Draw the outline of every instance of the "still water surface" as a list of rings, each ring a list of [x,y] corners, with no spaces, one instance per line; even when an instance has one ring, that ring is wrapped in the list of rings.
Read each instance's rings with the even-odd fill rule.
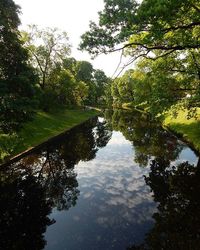
[[[36,249],[58,250],[137,249],[200,249],[200,200],[199,196],[200,186],[200,170],[199,156],[191,149],[173,135],[164,130],[146,115],[135,112],[116,110],[114,111],[106,111],[104,118],[94,118],[75,128],[40,149],[7,167],[0,171],[1,183],[0,198],[1,202],[0,235],[1,249]]]

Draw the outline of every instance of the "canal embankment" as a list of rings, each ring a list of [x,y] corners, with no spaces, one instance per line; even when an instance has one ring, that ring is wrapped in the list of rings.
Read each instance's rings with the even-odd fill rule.
[[[56,136],[68,130],[94,116],[100,113],[99,111],[92,109],[68,109],[64,109],[56,110],[52,112],[48,113],[43,111],[38,111],[35,115],[33,120],[24,124],[23,128],[15,135],[6,135],[2,134],[0,135],[1,147],[0,154],[1,152],[1,160],[2,162],[11,158],[20,156],[22,154],[28,152],[39,145]]]

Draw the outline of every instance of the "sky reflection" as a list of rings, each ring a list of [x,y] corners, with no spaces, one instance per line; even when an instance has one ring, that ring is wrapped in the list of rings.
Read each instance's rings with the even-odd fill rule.
[[[79,184],[80,195],[76,207],[66,212],[62,212],[50,215],[58,222],[48,228],[46,236],[47,242],[46,249],[62,249],[62,242],[69,249],[123,249],[124,246],[128,246],[134,243],[140,243],[147,231],[152,227],[153,223],[152,215],[155,211],[157,205],[153,201],[150,189],[146,186],[143,175],[147,175],[149,171],[149,167],[141,168],[133,161],[133,148],[131,143],[122,136],[121,132],[113,132],[112,137],[106,146],[98,151],[95,158],[88,162],[81,161],[76,165],[74,170],[77,174],[77,180]],[[59,235],[56,243],[52,241],[52,234],[56,231],[66,232],[65,236]],[[76,227],[77,244],[71,243],[72,232]],[[67,233],[70,227],[70,234]],[[80,244],[84,241],[84,246]],[[88,244],[88,237],[90,239]]]
[[[30,154],[0,170],[0,199],[1,203],[0,224],[0,241],[3,249],[58,250],[90,250],[111,249],[118,250],[130,248],[136,250],[149,249],[179,249],[183,242],[189,248],[191,242],[200,246],[199,235],[200,216],[199,211],[200,201],[199,194],[195,191],[200,189],[200,159],[198,155],[172,134],[166,131],[146,115],[139,113],[116,110],[105,113],[106,120],[93,118]],[[171,242],[170,248],[164,247]],[[162,243],[159,239],[164,236]]]

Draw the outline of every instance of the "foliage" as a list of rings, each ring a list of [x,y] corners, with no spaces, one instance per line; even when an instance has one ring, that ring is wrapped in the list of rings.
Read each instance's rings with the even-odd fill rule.
[[[46,85],[50,84],[49,76],[52,72],[54,68],[57,64],[62,62],[70,52],[70,46],[68,42],[68,36],[66,32],[62,32],[55,28],[50,28],[40,29],[35,25],[29,25],[29,32],[22,32],[24,44],[29,51],[31,58],[31,63],[37,70],[39,74],[40,79],[39,84],[42,89],[46,88]]]
[[[28,31],[21,32],[23,37],[22,39],[26,47],[29,51],[30,57],[30,62],[37,72],[39,76],[39,82],[40,90],[38,94],[38,97],[40,105],[39,107],[46,111],[51,110],[56,104],[63,105],[84,105],[84,103],[91,104],[89,105],[95,104],[101,99],[104,94],[104,84],[108,80],[103,71],[97,70],[97,71],[93,68],[92,64],[86,61],[78,61],[72,57],[68,57],[70,50],[70,46],[68,42],[68,37],[66,32],[61,32],[56,28],[52,29],[50,28],[40,29],[35,25],[30,25]]]
[[[135,73],[130,76],[133,81],[132,87],[128,86],[129,91],[134,95],[131,100],[126,96],[128,95],[127,86],[129,81],[126,77],[127,73],[123,76],[115,80],[111,87],[113,98],[113,104],[118,106],[128,102],[132,103],[136,106],[145,104],[149,111],[155,115],[169,109],[175,104],[180,103],[180,106],[189,110],[200,106],[200,60],[199,53],[200,43],[199,39],[200,31],[200,8],[199,1],[195,0],[176,1],[172,0],[167,1],[163,0],[145,0],[141,1],[129,0],[124,1],[118,0],[105,0],[104,10],[99,13],[99,24],[90,23],[90,30],[83,34],[80,48],[88,51],[94,56],[98,54],[121,50],[124,55],[130,55],[132,59],[129,64],[139,58],[146,58],[139,62]]]
[[[155,116],[174,107],[177,113],[179,109],[188,109],[188,116],[194,116],[196,107],[200,106],[199,99],[199,93],[200,87],[198,75],[199,69],[195,65],[196,61],[192,60],[195,53],[191,52],[185,55],[176,53],[176,56],[169,55],[164,58],[159,58],[156,60],[143,59],[138,62],[135,69],[126,71],[124,75],[115,79],[112,84],[111,88],[112,92],[114,106],[121,106],[125,103],[132,103],[132,106],[139,107],[141,108],[142,106]],[[195,55],[195,60],[198,60],[198,55]]]
[[[33,99],[34,93],[34,86],[36,79],[35,73],[32,68],[27,64],[28,56],[27,52],[22,46],[20,39],[18,28],[20,21],[18,16],[20,8],[11,0],[0,0],[0,13],[1,17],[0,22],[0,90],[0,130],[7,132],[9,132],[14,129],[15,130],[19,128],[23,122],[31,118],[33,111],[34,103]]]
[[[134,100],[134,85],[133,87],[134,82],[131,76],[132,70],[128,71],[121,77],[116,79],[112,82],[111,88],[111,92],[113,97],[113,104],[115,107],[119,107],[120,106],[124,103],[131,102]]]
[[[1,134],[0,137],[0,146],[1,144],[0,151],[0,162],[2,158],[3,159],[4,159],[13,153],[13,152],[16,148],[19,143],[19,139],[20,140],[16,133],[11,133],[13,134]]]
[[[118,0],[105,0],[104,10],[99,13],[99,23],[97,24],[90,22],[90,30],[83,35],[80,47],[89,51],[90,53],[95,54],[102,52],[111,51],[129,47],[134,57],[143,55],[147,57],[150,51],[157,53],[157,51],[161,51],[162,56],[177,50],[177,51],[188,50],[200,47],[199,42],[199,21],[200,13],[199,2],[196,0],[175,1],[171,0],[167,2],[163,0],[145,0],[140,3],[134,0],[128,0],[124,1]],[[121,48],[115,48],[118,44],[123,44]]]

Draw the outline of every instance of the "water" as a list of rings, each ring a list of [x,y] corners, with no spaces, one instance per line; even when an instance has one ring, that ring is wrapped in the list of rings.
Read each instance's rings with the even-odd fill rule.
[[[66,250],[125,249],[200,249],[200,200],[199,195],[200,185],[199,156],[191,149],[173,135],[164,130],[146,115],[134,112],[116,110],[105,112],[105,118],[94,118],[80,126],[75,128],[61,137],[48,144],[41,149],[6,167],[0,171],[1,184],[0,197],[1,202],[0,211],[0,239],[1,249],[28,249]]]

